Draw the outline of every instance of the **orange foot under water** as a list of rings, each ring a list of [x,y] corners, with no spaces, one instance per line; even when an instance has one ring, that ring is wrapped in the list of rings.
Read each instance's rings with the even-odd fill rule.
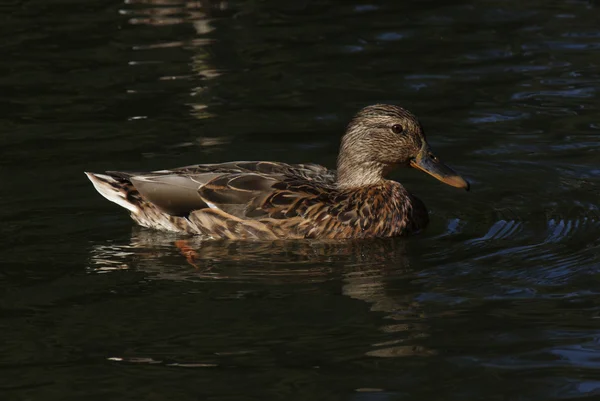
[[[189,244],[188,240],[175,240],[175,245],[186,258],[187,262],[196,269],[200,269],[200,267],[196,264],[198,259],[198,254]]]

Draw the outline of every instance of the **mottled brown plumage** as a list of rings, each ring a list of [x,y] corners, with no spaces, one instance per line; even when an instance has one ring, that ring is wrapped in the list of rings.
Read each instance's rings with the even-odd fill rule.
[[[350,123],[341,143],[337,172],[315,164],[290,164],[271,162],[235,162],[216,164],[203,164],[148,173],[108,172],[104,174],[87,173],[97,190],[108,199],[130,210],[132,218],[142,226],[215,238],[269,240],[280,238],[329,238],[334,239],[400,236],[424,229],[428,222],[428,214],[422,202],[411,194],[399,183],[384,179],[385,174],[396,166],[403,165],[416,167],[451,185],[468,189],[468,184],[432,155],[419,122],[411,113],[399,107],[386,105],[374,105],[362,109]]]

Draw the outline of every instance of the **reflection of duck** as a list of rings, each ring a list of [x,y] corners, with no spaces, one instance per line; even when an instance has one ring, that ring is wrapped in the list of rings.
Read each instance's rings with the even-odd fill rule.
[[[148,266],[156,266],[159,270],[172,265],[174,274],[188,275],[201,277],[215,266],[238,266],[242,275],[263,275],[273,269],[285,266],[293,276],[300,276],[316,266],[316,271],[327,265],[325,269],[329,272],[331,265],[349,272],[392,266],[396,270],[408,269],[404,239],[319,240],[308,241],[290,240],[280,240],[255,242],[230,240],[221,240],[205,241],[199,237],[193,237],[182,241],[179,235],[149,230],[134,226],[130,241],[125,244],[108,243],[95,245],[92,254],[92,270],[101,272],[122,269],[136,268],[149,273],[155,269]],[[182,244],[186,249],[193,250],[194,256],[192,266],[198,269],[182,268]],[[257,266],[255,272],[251,266]]]
[[[342,140],[336,172],[314,164],[289,164],[269,162],[235,162],[207,165],[198,165],[143,174],[115,172],[88,175],[95,187],[104,197],[130,210],[132,218],[142,226],[218,238],[242,239],[313,238],[341,239],[346,238],[387,237],[408,234],[424,228],[428,222],[427,212],[422,202],[411,194],[399,183],[385,179],[384,175],[397,165],[411,166],[424,171],[452,186],[469,189],[469,184],[435,157],[431,152],[419,122],[411,113],[399,107],[387,105],[374,105],[362,109],[350,123]]]
[[[283,240],[255,242],[243,241],[204,241],[199,238],[189,240],[189,246],[195,250],[198,268],[192,268],[186,264],[173,243],[179,236],[133,227],[130,241],[123,243],[107,242],[94,244],[90,254],[89,270],[93,272],[106,273],[117,270],[131,269],[144,275],[144,281],[166,280],[180,283],[186,282],[202,292],[202,283],[222,283],[212,294],[220,299],[242,299],[272,295],[278,297],[288,293],[298,297],[306,296],[311,299],[328,299],[327,313],[355,311],[359,315],[365,312],[362,303],[366,303],[377,323],[375,332],[366,341],[356,339],[363,345],[364,352],[377,357],[399,357],[409,355],[430,355],[436,351],[424,346],[422,339],[429,335],[429,322],[418,297],[424,289],[420,277],[420,251],[413,252],[405,239],[397,238],[335,241],[336,240],[290,241]],[[301,307],[303,313],[314,313],[313,308],[323,307],[310,303]]]

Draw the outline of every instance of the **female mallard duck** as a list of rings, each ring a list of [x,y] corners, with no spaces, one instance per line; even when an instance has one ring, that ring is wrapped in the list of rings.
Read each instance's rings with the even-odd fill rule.
[[[289,164],[273,162],[233,162],[217,164],[203,164],[145,173],[108,172],[104,174],[86,173],[100,194],[130,211],[132,219],[142,226],[183,233],[230,239],[327,238],[332,239],[400,236],[421,230],[428,224],[428,215],[424,204],[397,182],[384,179],[385,174],[397,166],[410,166],[421,170],[454,187],[469,189],[469,184],[432,154],[420,123],[414,115],[400,107],[388,105],[373,105],[363,109],[352,119],[341,142],[336,171],[314,164]]]

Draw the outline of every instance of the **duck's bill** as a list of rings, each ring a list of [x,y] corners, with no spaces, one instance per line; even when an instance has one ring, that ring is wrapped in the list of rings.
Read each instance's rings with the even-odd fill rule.
[[[418,169],[434,177],[440,181],[451,186],[468,190],[470,189],[470,184],[449,167],[443,163],[428,150],[425,150],[420,152],[417,158],[413,159],[410,163],[411,167]]]

